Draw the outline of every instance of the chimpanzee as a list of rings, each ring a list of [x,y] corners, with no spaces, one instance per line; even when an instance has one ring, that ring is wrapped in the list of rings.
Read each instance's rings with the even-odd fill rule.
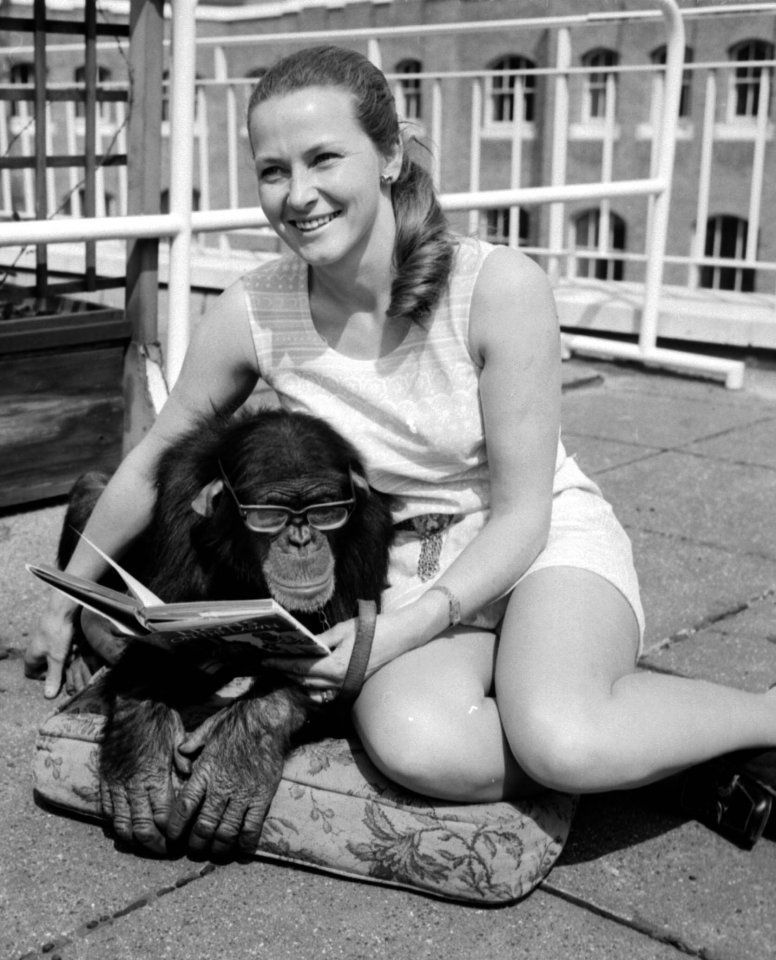
[[[389,498],[368,487],[363,466],[353,446],[321,420],[301,413],[266,410],[228,420],[211,416],[172,445],[161,458],[157,476],[158,497],[153,522],[121,563],[166,602],[273,597],[315,633],[357,614],[359,599],[378,602],[386,581],[392,523]],[[265,668],[237,644],[186,643],[173,654],[133,640],[107,675],[101,690],[109,705],[100,763],[102,803],[120,839],[140,844],[153,853],[169,853],[187,830],[189,851],[223,857],[237,844],[245,851],[254,850],[288,750],[316,726],[308,722],[322,710],[299,686]],[[64,565],[106,479],[88,473],[74,487],[59,550],[59,564]],[[183,725],[187,707],[206,702],[232,678],[250,675],[250,689],[217,710],[192,731]],[[176,799],[173,778],[174,767],[188,775]]]

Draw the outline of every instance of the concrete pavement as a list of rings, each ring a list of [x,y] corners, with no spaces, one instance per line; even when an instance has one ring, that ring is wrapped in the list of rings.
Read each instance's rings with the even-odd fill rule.
[[[218,960],[250,958],[493,958],[592,958],[746,960],[776,959],[776,843],[766,839],[745,853],[697,823],[659,810],[646,790],[583,799],[566,850],[543,886],[519,904],[494,910],[463,906],[267,862],[213,866],[184,859],[165,863],[119,852],[99,827],[37,808],[31,794],[30,759],[37,726],[51,711],[38,684],[23,680],[21,658],[40,597],[22,562],[52,559],[63,508],[59,504],[0,515],[0,569],[2,573],[0,640],[8,655],[0,663],[0,710],[3,828],[0,843],[0,957],[72,960],[157,958]],[[602,487],[632,536],[648,621],[644,666],[761,690],[776,678],[776,371],[752,368],[744,391],[730,392],[717,385],[629,368],[572,361],[565,365],[564,430],[567,447]]]

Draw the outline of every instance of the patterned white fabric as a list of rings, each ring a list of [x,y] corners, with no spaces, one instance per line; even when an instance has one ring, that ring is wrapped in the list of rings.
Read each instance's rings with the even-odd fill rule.
[[[402,343],[388,355],[374,360],[353,359],[331,348],[317,332],[310,312],[307,264],[293,255],[286,255],[247,274],[243,280],[259,370],[264,380],[275,390],[283,408],[318,415],[355,443],[375,488],[394,496],[396,522],[429,513],[450,513],[462,517],[445,531],[440,567],[443,571],[486,523],[489,504],[488,466],[478,387],[480,368],[469,351],[469,311],[475,283],[492,245],[473,238],[460,237],[448,289],[425,328],[414,323]],[[591,535],[601,541],[594,552],[604,561],[591,568],[615,584],[629,598],[641,626],[643,621],[629,543],[616,522],[612,544],[609,508],[596,487],[567,455],[559,437],[554,488],[555,500],[568,489],[587,492],[583,513],[590,521]],[[406,603],[428,587],[417,575],[420,542],[414,534],[400,534],[393,551],[390,575],[391,587],[382,599],[385,608]],[[561,551],[562,531],[558,526],[551,533],[554,551],[537,559],[539,565],[589,566],[576,536],[572,555]],[[467,622],[493,628],[503,615],[506,601],[504,597]]]

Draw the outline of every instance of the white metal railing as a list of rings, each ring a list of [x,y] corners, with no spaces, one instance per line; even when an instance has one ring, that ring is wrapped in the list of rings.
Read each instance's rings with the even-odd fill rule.
[[[642,272],[644,299],[638,345],[575,335],[569,341],[574,351],[619,356],[722,376],[730,386],[740,385],[741,366],[657,349],[657,316],[665,266],[679,269],[697,286],[703,266],[732,266],[729,258],[704,256],[702,227],[708,218],[715,141],[719,124],[716,95],[707,88],[695,219],[699,226],[689,250],[666,252],[684,46],[683,22],[675,0],[652,0],[659,10],[615,11],[584,15],[332,32],[246,35],[195,39],[194,0],[176,0],[172,10],[170,125],[170,214],[126,218],[125,187],[116,171],[101,171],[103,189],[115,189],[118,217],[73,220],[61,216],[43,225],[36,221],[4,224],[0,245],[141,236],[170,237],[170,316],[167,364],[170,381],[177,375],[188,338],[189,267],[194,234],[262,228],[266,222],[250,198],[253,188],[241,116],[251,79],[229,77],[229,51],[235,47],[325,41],[363,42],[373,60],[381,62],[381,41],[398,37],[553,28],[557,33],[557,60],[553,65],[498,73],[500,77],[514,77],[513,103],[519,107],[528,79],[540,77],[553,86],[554,110],[548,123],[552,145],[550,174],[545,187],[522,183],[524,151],[530,147],[532,126],[515,107],[511,123],[488,124],[486,106],[493,71],[424,72],[416,75],[432,93],[426,132],[431,143],[441,144],[447,124],[464,125],[458,109],[453,117],[446,91],[451,84],[463,82],[471,86],[469,189],[452,191],[445,157],[435,153],[433,174],[442,191],[444,207],[452,213],[465,213],[469,230],[479,229],[482,210],[511,209],[509,241],[516,243],[519,211],[548,205],[547,235],[527,250],[543,260],[555,281],[574,275],[577,261],[621,259]],[[620,65],[606,68],[606,113],[594,132],[602,151],[597,183],[569,183],[569,150],[574,138],[573,101],[591,68],[572,66],[572,31],[586,26],[653,19],[662,15],[667,28],[667,65]],[[649,79],[654,92],[645,120],[652,148],[649,176],[627,179],[615,178],[617,138],[616,81],[638,71]],[[643,251],[611,250],[608,225],[615,200],[641,197],[648,205],[648,238]],[[754,151],[748,212],[751,225],[758,226],[763,187],[765,150],[770,134],[767,116],[770,60],[761,74],[760,109],[752,127]],[[570,241],[569,212],[580,200],[599,204],[598,243],[594,249],[579,249]],[[511,155],[502,189],[482,189],[487,169],[482,152],[496,136],[506,138]],[[744,260],[734,260],[734,266],[772,272],[776,263],[758,261],[755,243],[757,231],[751,228]],[[685,69],[715,79],[736,69],[740,63],[686,64]],[[213,52],[212,76],[195,78],[195,47]],[[124,116],[118,113],[97,126],[104,145],[123,128]],[[9,211],[11,184],[6,170],[0,180],[1,207]],[[35,133],[21,114],[15,118],[20,140]],[[736,6],[736,13],[761,12],[774,6],[762,3]],[[404,75],[389,74],[401,105]],[[0,153],[9,152],[9,138],[0,121]],[[226,163],[213,162],[215,142],[226,150]],[[74,117],[62,118],[62,130],[73,136]],[[192,189],[198,183],[200,210],[192,210]],[[218,247],[229,249],[229,235],[221,234]],[[71,213],[78,215],[78,200],[74,196]],[[705,11],[696,8],[685,15],[697,16]],[[58,129],[55,116],[49,129]]]

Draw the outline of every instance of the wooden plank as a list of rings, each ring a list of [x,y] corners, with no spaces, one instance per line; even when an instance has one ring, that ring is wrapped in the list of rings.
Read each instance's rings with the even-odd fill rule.
[[[130,70],[134,78],[132,107],[129,118],[127,179],[128,183],[128,215],[160,213],[161,181],[161,142],[164,17],[162,0],[132,0],[130,11]],[[140,440],[152,422],[155,415],[145,376],[145,356],[159,354],[158,335],[158,238],[128,241],[126,315],[132,327],[132,346],[127,353],[124,382],[126,402],[124,440],[125,454]]]
[[[81,155],[51,155],[44,157],[42,167],[59,168],[83,167],[85,163],[85,157]],[[0,157],[0,169],[15,169],[36,168],[40,165],[36,157]],[[111,154],[109,155],[97,155],[95,159],[99,165],[107,166],[118,166],[127,164],[127,154]]]
[[[0,508],[64,494],[79,474],[88,469],[114,470],[120,460],[123,416],[123,403],[120,384],[124,350],[116,347],[101,347],[0,358]]]
[[[62,21],[47,18],[44,22],[47,33],[83,36],[84,30],[82,23],[75,21]],[[0,30],[27,32],[34,32],[34,20],[29,17],[0,16]],[[129,36],[129,25],[117,22],[100,22],[97,26],[97,35],[120,38]]]
[[[129,339],[129,325],[124,316],[123,311],[106,308],[83,313],[25,317],[3,320],[0,326],[0,358],[7,358],[12,354],[27,353],[31,351],[56,350],[87,344],[101,343],[119,340],[124,347]]]
[[[0,101],[34,101],[35,95],[33,86],[26,87],[21,85],[0,85]],[[69,102],[81,102],[83,98],[83,89],[78,86],[53,89],[49,88],[45,91],[47,101]],[[96,94],[97,102],[129,102],[129,91],[125,89],[97,89]]]
[[[97,104],[96,96],[98,68],[96,44],[97,35],[96,31],[97,17],[96,0],[86,0],[84,9],[85,45],[85,73],[84,110],[85,118],[84,141],[84,152],[85,156],[84,173],[83,216],[90,218],[96,215],[96,150]],[[96,242],[87,240],[84,244],[84,290],[94,292],[96,279]]]
[[[45,0],[34,0],[34,67],[35,89],[34,109],[35,119],[35,193],[36,219],[43,220],[48,217],[48,203],[45,160],[47,152],[46,146],[47,122],[45,97],[47,76],[45,19],[46,19]],[[36,244],[36,294],[42,297],[46,295],[48,264],[47,244]]]

